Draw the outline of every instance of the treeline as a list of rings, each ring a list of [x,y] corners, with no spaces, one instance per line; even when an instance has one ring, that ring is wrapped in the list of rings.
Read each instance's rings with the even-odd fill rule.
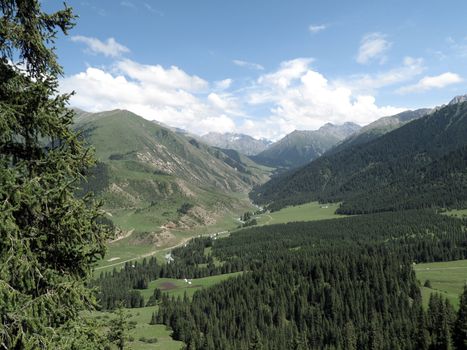
[[[114,268],[112,272],[101,273],[98,279],[94,280],[90,286],[97,287],[98,291],[97,296],[100,308],[104,310],[112,310],[121,305],[129,308],[144,307],[144,299],[139,290],[148,288],[149,282],[158,278],[161,273],[161,267],[157,262],[156,258],[152,257],[148,261],[145,257],[142,262],[126,262],[121,271]]]
[[[429,211],[409,211],[403,212],[374,214],[343,219],[252,228],[232,233],[228,238],[212,241],[212,254],[224,262],[239,262],[247,273],[196,293],[191,302],[187,299],[162,298],[159,310],[153,317],[153,321],[166,324],[173,329],[174,338],[184,341],[189,349],[411,349],[450,349],[456,336],[453,308],[445,301],[433,297],[427,312],[422,309],[419,285],[411,266],[415,262],[451,260],[467,257],[465,222]]]

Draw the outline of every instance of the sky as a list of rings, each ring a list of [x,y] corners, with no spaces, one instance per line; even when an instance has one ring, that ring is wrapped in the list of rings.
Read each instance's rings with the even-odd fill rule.
[[[328,122],[339,124],[350,122],[365,125],[383,116],[392,115],[407,109],[437,106],[446,103],[454,96],[467,93],[467,25],[465,21],[467,0],[391,0],[351,1],[345,0],[309,1],[295,0],[87,0],[72,0],[67,2],[79,17],[76,25],[67,36],[60,36],[56,44],[59,60],[66,74],[60,79],[60,92],[75,92],[70,105],[92,112],[116,109],[127,109],[150,120],[155,120],[199,134],[210,132],[237,132],[275,140],[294,130],[314,130]],[[54,0],[42,0],[44,7],[48,12],[59,8],[61,2]]]

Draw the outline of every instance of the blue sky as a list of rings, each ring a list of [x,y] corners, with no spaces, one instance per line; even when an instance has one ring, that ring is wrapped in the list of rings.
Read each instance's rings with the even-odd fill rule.
[[[68,37],[61,37],[57,43],[59,58],[66,72],[61,82],[62,91],[77,91],[71,103],[90,112],[118,108],[129,109],[149,119],[154,119],[201,134],[210,131],[234,131],[275,139],[295,129],[315,129],[327,122],[338,123],[352,121],[363,125],[385,115],[393,114],[407,108],[429,107],[445,103],[455,95],[467,93],[467,25],[465,21],[467,1],[406,1],[359,1],[237,0],[233,1],[193,0],[150,1],[146,0],[68,1],[80,18]],[[44,0],[45,7],[51,11],[60,2]]]

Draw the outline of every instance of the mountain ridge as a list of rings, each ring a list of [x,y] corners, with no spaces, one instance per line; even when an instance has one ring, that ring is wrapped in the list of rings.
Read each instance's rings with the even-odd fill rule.
[[[467,102],[444,106],[437,110],[366,143],[356,144],[335,153],[328,154],[285,176],[274,178],[252,192],[251,196],[258,203],[269,204],[271,208],[278,209],[287,205],[302,203],[313,200],[328,201],[344,201],[344,205],[355,197],[360,196],[360,209],[355,206],[351,210],[362,212],[374,210],[366,202],[370,201],[368,194],[370,188],[377,198],[380,192],[395,181],[408,184],[410,177],[421,171],[422,177],[429,173],[419,169],[430,169],[430,165],[437,161],[442,162],[443,157],[449,158],[449,154],[463,148],[467,143]],[[448,183],[440,191],[452,191],[463,187],[463,176],[453,184]],[[397,197],[399,201],[403,199],[403,186],[397,185],[398,190]],[[420,201],[416,204],[422,206],[432,200],[436,203],[436,198],[430,198],[426,202]],[[453,153],[460,160],[458,153]]]
[[[325,124],[317,130],[295,130],[273,144],[269,148],[257,155],[252,157],[255,162],[269,166],[277,167],[285,169],[295,168],[303,165],[315,159],[330,149],[340,141],[344,139],[360,129],[360,126],[354,123],[348,122],[341,125],[336,125],[329,123]]]

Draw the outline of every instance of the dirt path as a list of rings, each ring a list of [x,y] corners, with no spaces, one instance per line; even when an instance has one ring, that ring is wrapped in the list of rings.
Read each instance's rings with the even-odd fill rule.
[[[158,253],[159,252],[171,250],[178,247],[182,246],[190,240],[197,235],[196,235],[192,237],[184,238],[178,243],[172,246],[160,249],[157,249],[148,253],[142,254],[138,256],[133,257],[129,259],[116,262],[117,263],[109,264],[104,266],[100,266],[95,268],[94,271],[96,271],[107,268],[116,266],[121,265],[127,262],[136,260],[141,259],[152,256]]]
[[[119,237],[117,237],[117,238],[110,241],[110,243],[113,243],[128,237],[131,236],[131,235],[134,231],[134,229],[132,229],[130,230],[123,235]]]

